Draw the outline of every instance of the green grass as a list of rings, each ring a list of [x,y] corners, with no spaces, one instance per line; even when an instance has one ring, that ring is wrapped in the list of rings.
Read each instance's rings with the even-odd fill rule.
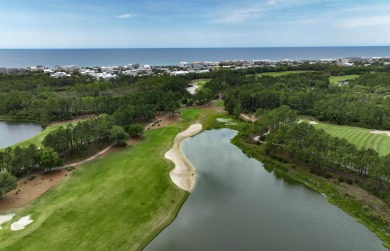
[[[341,81],[351,80],[359,77],[359,75],[346,75],[342,76],[330,76],[329,79],[330,84],[334,85],[338,85]]]
[[[349,142],[355,145],[358,149],[367,148],[371,148],[378,152],[382,156],[386,155],[390,153],[390,136],[383,134],[373,134],[369,132],[372,130],[363,128],[347,126],[342,126],[325,123],[319,122],[319,125],[312,125],[316,128],[324,130],[333,136],[346,139]],[[309,120],[303,120],[307,122]]]
[[[220,107],[224,107],[224,101],[222,100],[214,100],[213,102],[215,106]]]
[[[312,71],[304,71],[300,70],[296,70],[294,71],[288,71],[272,72],[265,72],[256,74],[257,77],[266,76],[271,76],[275,77],[280,76],[291,74],[296,74],[310,72]]]
[[[200,87],[198,88],[202,88],[206,83],[210,81],[210,79],[196,79],[191,81],[194,85],[194,83],[198,83],[196,84]]]
[[[112,153],[103,158],[92,161],[83,165],[77,169],[73,175],[26,207],[14,211],[17,215],[14,220],[18,219],[23,216],[31,214],[34,222],[21,231],[13,232],[9,231],[9,223],[5,224],[0,232],[0,250],[137,250],[143,247],[173,220],[188,195],[173,184],[169,177],[169,172],[173,167],[173,163],[162,156],[171,147],[174,136],[179,132],[187,128],[193,119],[204,120],[216,114],[211,109],[204,112],[200,109],[190,109],[182,110],[182,121],[160,129],[147,131],[143,139],[121,151]]]

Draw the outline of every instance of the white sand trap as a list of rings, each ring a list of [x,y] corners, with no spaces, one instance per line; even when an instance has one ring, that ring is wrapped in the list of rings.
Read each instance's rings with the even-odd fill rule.
[[[0,230],[2,229],[1,225],[4,223],[5,223],[12,220],[12,218],[16,215],[14,214],[9,214],[7,215],[0,215]]]
[[[197,83],[193,83],[193,84],[192,86],[187,88],[187,90],[190,94],[194,95],[195,94],[197,89],[200,87]]]
[[[34,221],[30,219],[31,216],[29,215],[24,217],[23,217],[16,222],[12,223],[11,225],[11,229],[12,231],[16,231],[24,229],[27,225],[33,222]]]
[[[387,134],[385,135],[390,136],[390,131],[378,130],[373,130],[371,131],[370,132],[370,133],[377,134]]]
[[[309,124],[316,125],[319,123],[315,121],[310,121]]]
[[[174,140],[174,144],[170,150],[165,153],[164,157],[168,159],[174,161],[175,167],[170,173],[171,180],[180,188],[186,191],[190,192],[193,187],[195,183],[195,173],[194,169],[191,164],[182,153],[180,146],[181,141],[186,138],[194,135],[198,133],[202,130],[202,125],[198,123],[192,125],[186,130],[176,135]]]
[[[231,121],[232,119],[219,118],[215,119],[219,122],[226,123]]]

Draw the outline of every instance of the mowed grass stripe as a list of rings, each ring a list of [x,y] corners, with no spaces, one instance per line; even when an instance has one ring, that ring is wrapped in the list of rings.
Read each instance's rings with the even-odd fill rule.
[[[347,126],[342,126],[334,125],[326,123],[319,122],[319,125],[312,125],[316,128],[324,130],[333,136],[346,139],[349,142],[355,145],[359,149],[365,148],[366,149],[371,148],[378,152],[382,156],[386,155],[390,153],[390,136],[383,134],[374,134],[370,132],[372,130],[363,128]],[[303,119],[308,123],[308,120]]]

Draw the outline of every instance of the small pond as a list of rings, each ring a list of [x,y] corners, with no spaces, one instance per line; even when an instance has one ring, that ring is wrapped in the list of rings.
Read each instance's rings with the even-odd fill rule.
[[[37,124],[33,123],[25,122],[16,122],[0,121],[0,149],[5,148],[19,142],[30,138],[34,136],[43,130],[41,126]]]

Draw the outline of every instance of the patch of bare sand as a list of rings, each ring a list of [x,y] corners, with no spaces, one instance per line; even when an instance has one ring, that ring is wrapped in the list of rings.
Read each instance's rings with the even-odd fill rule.
[[[315,121],[310,121],[309,124],[316,125],[319,123]]]
[[[390,131],[380,130],[373,130],[371,131],[370,132],[370,133],[375,134],[387,134],[385,135],[390,136]]]
[[[8,214],[6,215],[0,215],[0,230],[2,229],[1,225],[4,223],[5,223],[12,220],[12,218],[16,215],[14,214]]]
[[[51,172],[48,172],[36,174],[36,177],[32,180],[28,180],[28,177],[22,179],[17,182],[17,188],[9,192],[4,195],[3,199],[0,200],[0,211],[9,210],[9,209],[22,207],[37,198],[44,193],[54,186],[59,183],[65,178],[70,175],[74,171],[67,171],[63,169],[55,170]]]
[[[152,124],[147,127],[150,129],[158,129],[166,126],[173,123],[181,121],[180,120],[178,113],[173,116],[166,116],[168,115],[157,117],[158,120],[162,120],[160,121],[154,125],[152,125]]]
[[[24,229],[25,227],[26,226],[33,222],[33,220],[31,220],[31,216],[29,215],[23,217],[17,221],[13,223],[12,223],[10,227],[12,231],[18,231]]]
[[[195,172],[193,167],[189,161],[186,158],[182,152],[180,146],[181,141],[186,138],[198,134],[202,129],[202,125],[198,123],[192,125],[186,130],[180,133],[176,136],[174,140],[174,144],[172,147],[164,156],[166,158],[173,161],[175,165],[175,167],[170,173],[171,180],[180,188],[186,191],[190,192],[195,184]]]

